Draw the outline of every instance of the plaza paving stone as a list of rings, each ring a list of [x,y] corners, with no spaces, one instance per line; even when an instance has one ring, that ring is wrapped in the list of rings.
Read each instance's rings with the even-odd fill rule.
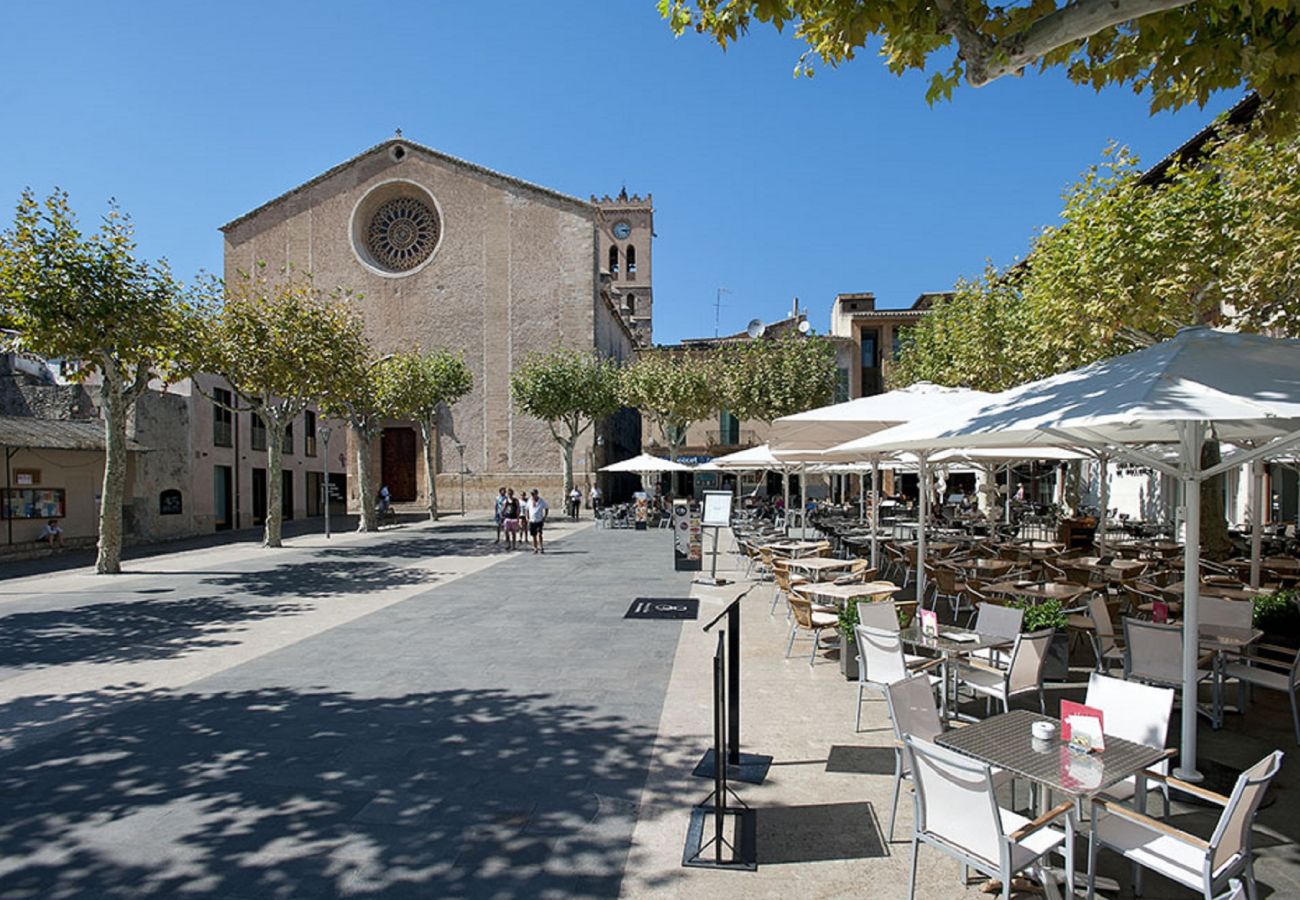
[[[140,562],[119,580],[75,574],[4,585],[0,597],[0,732],[12,750],[1,757],[0,897],[366,897],[617,896],[681,624],[622,620],[636,595],[685,595],[690,577],[671,572],[669,534],[605,531],[561,525],[547,554],[504,554],[491,541],[491,527],[471,521],[295,546],[277,555],[229,547]]]

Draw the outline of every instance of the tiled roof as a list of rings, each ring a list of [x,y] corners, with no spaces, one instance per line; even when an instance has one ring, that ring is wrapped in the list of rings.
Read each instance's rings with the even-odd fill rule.
[[[99,420],[55,420],[24,416],[0,416],[0,446],[12,448],[84,450],[100,451],[104,450],[104,423]],[[133,451],[142,451],[148,448],[128,439],[127,448]]]

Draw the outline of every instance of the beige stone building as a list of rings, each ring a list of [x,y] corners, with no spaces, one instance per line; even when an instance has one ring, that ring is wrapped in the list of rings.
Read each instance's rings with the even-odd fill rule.
[[[397,136],[362,153],[223,226],[227,278],[260,263],[311,272],[319,288],[348,288],[356,293],[370,339],[380,353],[412,348],[446,347],[462,352],[475,380],[472,392],[443,415],[435,445],[440,503],[455,509],[463,477],[470,508],[488,506],[499,485],[538,487],[557,498],[562,480],[562,457],[545,424],[518,413],[510,399],[510,373],[530,353],[562,345],[625,360],[652,334],[651,245],[654,213],[649,196],[586,201],[460,160]],[[406,422],[389,422],[375,448],[375,471],[398,503],[424,503],[424,476],[419,431]],[[639,422],[626,413],[605,426],[586,454],[589,469],[637,452]],[[350,506],[360,502],[350,486]]]

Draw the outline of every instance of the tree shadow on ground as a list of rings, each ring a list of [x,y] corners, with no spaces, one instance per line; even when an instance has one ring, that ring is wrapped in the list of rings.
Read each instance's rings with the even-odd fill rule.
[[[377,592],[405,586],[432,584],[439,579],[432,573],[416,569],[391,566],[372,561],[368,562],[320,558],[307,561],[278,566],[261,571],[218,574],[203,580],[201,584],[233,588],[239,593],[262,597],[324,598],[344,594],[360,594]]]
[[[636,818],[649,813],[641,798],[654,732],[584,707],[498,690],[432,692],[389,698],[364,698],[345,693],[267,689],[213,694],[147,694],[123,709],[6,756],[0,784],[7,811],[0,823],[0,898],[184,897],[198,900],[307,897],[617,897]],[[41,702],[62,705],[63,697],[24,700],[26,717],[42,719]],[[658,802],[679,802],[680,784]]]
[[[45,611],[17,613],[0,618],[0,668],[27,668],[79,663],[115,663],[174,658],[193,651],[237,644],[238,638],[224,636],[241,630],[246,624],[274,616],[292,615],[303,611],[301,603],[242,603],[228,597],[198,597],[179,599],[135,598]]]
[[[329,548],[322,553],[325,559],[423,559],[440,556],[479,557],[498,555],[507,553],[504,543],[498,544],[486,538],[470,538],[427,535],[414,535],[374,544]]]

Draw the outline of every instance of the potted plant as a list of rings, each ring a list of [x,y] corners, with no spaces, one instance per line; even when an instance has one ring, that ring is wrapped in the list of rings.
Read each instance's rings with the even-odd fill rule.
[[[1050,599],[1041,601],[1016,600],[1012,605],[1024,610],[1022,625],[1022,633],[1030,633],[1053,627],[1057,631],[1049,647],[1047,657],[1043,665],[1042,676],[1045,681],[1067,681],[1069,673],[1069,638],[1066,630],[1067,616],[1059,600]]]
[[[1300,591],[1290,588],[1259,595],[1253,601],[1253,625],[1264,633],[1264,643],[1293,647],[1300,646]]]
[[[839,632],[840,642],[839,660],[841,672],[847,680],[856,681],[859,676],[859,652],[854,629],[859,622],[857,603],[847,602],[840,608],[837,628]]]

